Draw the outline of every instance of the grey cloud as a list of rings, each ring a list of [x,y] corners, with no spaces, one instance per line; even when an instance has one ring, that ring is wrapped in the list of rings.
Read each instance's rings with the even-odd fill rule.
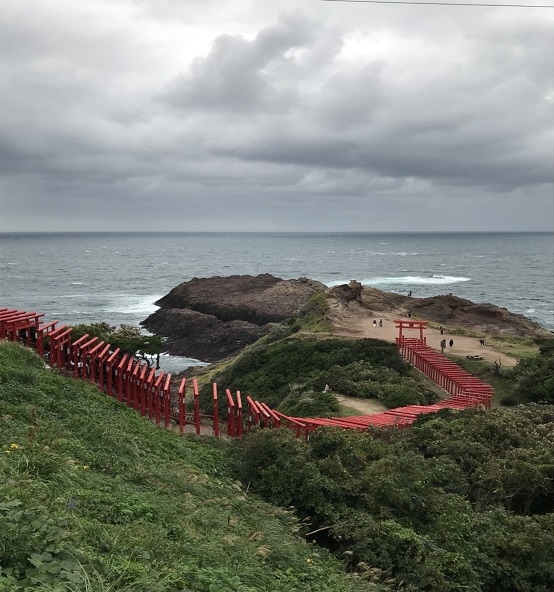
[[[262,109],[280,109],[292,98],[286,91],[280,90],[266,69],[272,62],[287,61],[286,54],[289,50],[304,46],[309,43],[313,35],[308,22],[302,18],[290,15],[281,18],[279,24],[264,29],[251,41],[239,36],[222,35],[216,38],[211,52],[207,57],[195,59],[190,70],[178,76],[158,98],[177,108],[213,109],[234,112],[249,113]]]
[[[415,6],[400,10],[377,7],[315,5],[302,7],[310,15],[278,13],[294,4],[239,3],[99,0],[89,3],[27,1],[0,3],[0,65],[3,73],[0,93],[1,229],[113,229],[178,230],[187,228],[225,230],[410,229],[415,222],[423,229],[545,229],[554,223],[552,192],[553,88],[550,22],[534,12],[487,11],[477,20],[468,12],[432,8],[435,18],[426,20]]]

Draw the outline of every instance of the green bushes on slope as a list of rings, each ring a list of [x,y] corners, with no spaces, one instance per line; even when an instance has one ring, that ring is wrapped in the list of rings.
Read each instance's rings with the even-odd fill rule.
[[[284,430],[260,430],[235,444],[234,466],[237,476],[269,500],[286,506],[293,505],[301,517],[308,517],[317,536],[328,536],[327,543],[339,554],[350,557],[353,566],[362,563],[391,574],[406,592],[426,591],[431,592],[549,592],[554,586],[554,407],[531,407],[487,412],[475,410],[460,412],[445,411],[422,419],[407,431],[374,431],[373,437],[357,432],[329,428],[315,432],[308,444],[295,440]]]
[[[408,365],[403,361],[394,344],[375,339],[325,338],[303,335],[298,335],[279,341],[254,345],[243,352],[222,370],[215,373],[211,378],[223,387],[249,395],[283,411],[280,406],[285,398],[290,402],[291,393],[304,391],[321,393],[327,383],[336,392],[347,395],[379,399],[390,407],[415,403],[434,403],[434,395],[428,392],[415,380],[408,375]],[[210,404],[211,386],[206,383],[200,392],[206,406]],[[301,387],[292,388],[293,384]]]
[[[228,474],[228,443],[195,436],[183,437],[155,426],[85,382],[72,380],[46,368],[34,354],[17,345],[0,343],[0,591],[86,592],[150,592],[363,591],[380,589],[361,577],[347,577],[341,564],[325,551],[304,543],[295,533],[300,527],[290,513],[252,498]]]

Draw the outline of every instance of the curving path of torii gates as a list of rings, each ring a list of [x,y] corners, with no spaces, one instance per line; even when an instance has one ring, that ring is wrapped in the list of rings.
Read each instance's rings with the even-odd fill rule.
[[[405,427],[414,422],[417,416],[435,412],[445,408],[465,409],[471,407],[483,407],[490,410],[490,401],[494,393],[492,388],[428,346],[424,334],[428,322],[409,319],[398,319],[394,321],[399,332],[396,342],[402,357],[434,381],[451,396],[437,404],[427,406],[411,405],[372,415],[335,418],[297,418],[287,416],[248,396],[244,397],[238,390],[234,395],[226,388],[222,403],[226,408],[227,421],[219,419],[220,393],[217,383],[212,385],[212,414],[200,414],[199,392],[196,380],[183,379],[176,393],[172,391],[171,374],[150,368],[145,362],[86,335],[72,342],[71,328],[57,320],[43,323],[44,313],[21,311],[14,309],[0,308],[0,339],[18,342],[34,349],[51,367],[71,376],[91,382],[103,392],[166,428],[177,426],[180,432],[211,433],[216,436],[240,437],[255,426],[274,427],[286,427],[293,430],[297,437],[307,437],[320,426],[333,426],[348,429],[366,430],[372,427]]]

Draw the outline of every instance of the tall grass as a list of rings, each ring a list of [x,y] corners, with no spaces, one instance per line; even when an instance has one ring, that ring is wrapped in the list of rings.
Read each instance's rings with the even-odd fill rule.
[[[234,591],[358,591],[376,589],[363,579],[346,575],[340,562],[316,546],[306,544],[298,535],[300,526],[292,514],[248,495],[228,474],[229,445],[206,437],[182,436],[156,426],[90,385],[47,369],[33,353],[15,344],[0,344],[0,592],[16,592],[20,590],[113,592]]]

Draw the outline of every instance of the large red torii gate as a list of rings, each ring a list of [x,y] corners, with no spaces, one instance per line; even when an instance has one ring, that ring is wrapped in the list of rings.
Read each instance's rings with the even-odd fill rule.
[[[426,330],[429,321],[421,321],[409,319],[395,319],[394,322],[396,323],[395,327],[399,330],[399,334],[397,339],[397,343],[407,337],[403,334],[405,330],[411,331],[418,330],[419,332],[419,340],[422,344],[426,344],[426,339],[423,334],[424,330]]]

